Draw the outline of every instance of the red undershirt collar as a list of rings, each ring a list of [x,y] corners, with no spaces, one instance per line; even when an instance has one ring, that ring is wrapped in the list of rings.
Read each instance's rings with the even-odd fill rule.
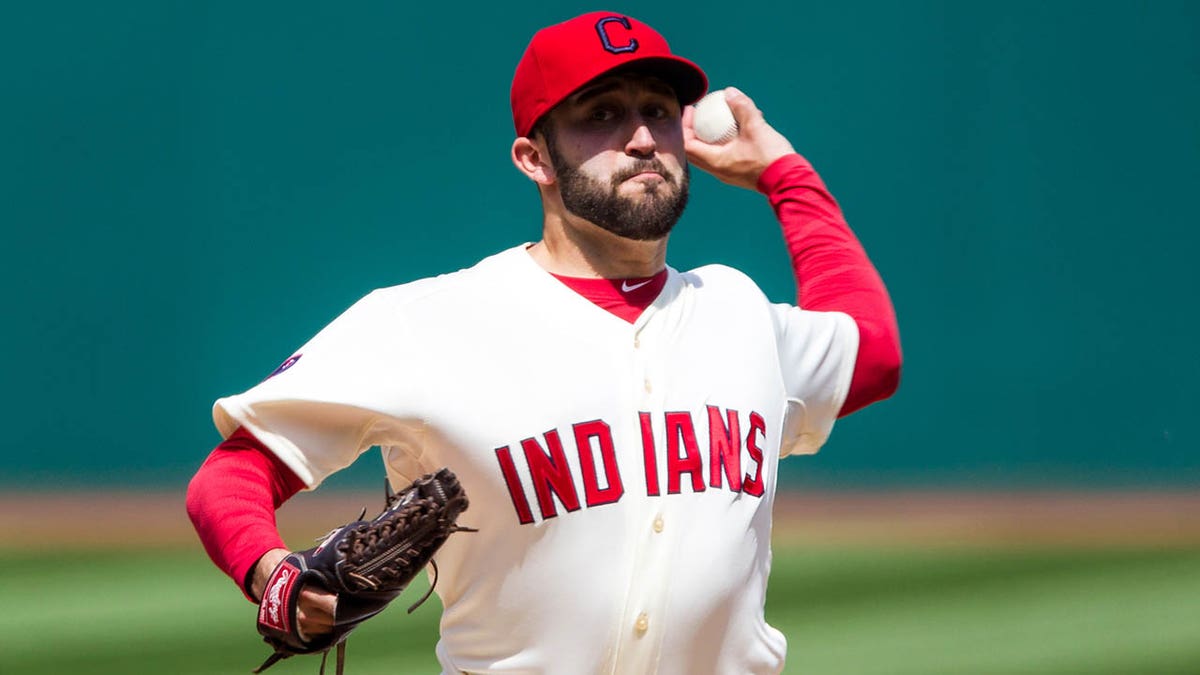
[[[664,287],[668,276],[667,270],[663,269],[658,273],[650,277],[619,279],[589,278],[570,277],[556,274],[551,275],[591,302],[628,322],[633,323],[645,308],[652,304]]]

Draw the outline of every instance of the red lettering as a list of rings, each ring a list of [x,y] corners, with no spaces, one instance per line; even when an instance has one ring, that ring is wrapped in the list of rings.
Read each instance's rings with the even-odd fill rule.
[[[681,475],[686,472],[691,474],[693,492],[703,492],[705,488],[702,475],[703,468],[690,412],[667,412],[666,417],[667,439],[667,466],[668,494],[680,494]],[[683,456],[679,455],[682,447]]]
[[[568,512],[579,510],[580,504],[557,430],[550,430],[544,434],[549,453],[543,450],[536,440],[532,438],[521,441],[521,445],[528,463],[538,503],[543,519],[555,517],[557,513],[553,498],[556,496]]]
[[[656,452],[651,421],[650,412],[639,412],[643,449],[646,483],[648,496],[660,496],[660,491],[657,470]]]
[[[759,436],[765,437],[765,421],[758,412],[750,412],[750,428],[746,440],[746,447],[752,461],[756,464],[755,473],[753,477],[746,473],[742,488],[743,492],[758,497],[762,497],[764,490],[762,475],[763,453],[757,440]]]
[[[505,446],[495,450],[507,488],[521,524],[528,524],[533,522],[533,518],[527,498],[516,471],[509,447]]]
[[[723,422],[720,410],[717,406],[707,405],[709,424],[710,452],[710,487],[720,488],[722,484],[722,471],[731,491],[740,491],[742,486],[740,465],[741,445],[739,420],[737,411],[729,409],[726,413],[728,424]]]
[[[609,425],[600,420],[576,424],[573,428],[581,466],[586,505],[590,507],[617,502],[623,494],[623,487],[616,460],[614,443]],[[593,449],[592,438],[597,440],[604,470],[607,487],[600,488]]]

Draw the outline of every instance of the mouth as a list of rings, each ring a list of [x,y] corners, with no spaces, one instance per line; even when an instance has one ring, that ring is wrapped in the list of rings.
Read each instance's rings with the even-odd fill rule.
[[[634,163],[619,174],[619,182],[631,181],[645,184],[667,182],[672,182],[667,168],[657,159],[643,160]]]
[[[633,175],[626,180],[644,181],[665,181],[666,179],[664,175],[655,171],[644,171]]]

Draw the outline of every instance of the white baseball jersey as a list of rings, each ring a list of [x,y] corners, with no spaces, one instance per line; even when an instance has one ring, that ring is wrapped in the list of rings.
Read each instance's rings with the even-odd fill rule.
[[[243,424],[313,488],[372,446],[381,446],[389,478],[397,486],[445,465],[459,476],[471,503],[459,521],[480,531],[452,535],[436,558],[441,572],[437,590],[444,606],[437,654],[445,673],[729,673],[778,673],[783,667],[787,640],[765,622],[763,611],[770,560],[771,513],[780,455],[815,452],[826,440],[849,387],[858,340],[856,324],[845,314],[809,312],[768,301],[750,278],[725,266],[707,266],[684,274],[671,269],[661,295],[632,325],[593,304],[541,269],[522,245],[487,258],[468,270],[372,292],[324,329],[272,376],[246,393],[217,400],[213,416],[223,435]]]

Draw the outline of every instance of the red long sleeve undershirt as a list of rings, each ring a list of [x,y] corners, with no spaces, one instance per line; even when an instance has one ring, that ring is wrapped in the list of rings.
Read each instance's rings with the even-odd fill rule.
[[[277,530],[275,510],[304,487],[304,483],[252,434],[240,428],[216,447],[189,483],[186,505],[188,513],[208,555],[217,566],[239,584],[249,599],[249,575],[258,559],[270,549],[286,547]]]
[[[767,196],[781,224],[797,283],[797,304],[807,310],[844,312],[854,319],[861,335],[849,394],[841,410],[843,416],[891,395],[898,386],[901,355],[895,314],[884,284],[820,178],[803,157],[792,154],[773,163],[760,177],[757,188]],[[189,484],[186,509],[207,552],[216,565],[238,583],[249,599],[250,574],[261,555],[274,548],[286,548],[276,528],[275,510],[304,487],[303,482],[254,436],[241,428],[215,448]],[[631,323],[657,294],[665,275],[650,288],[625,294],[616,285],[559,277],[564,283]]]
[[[793,154],[777,160],[758,179],[758,189],[767,196],[782,227],[797,284],[797,305],[807,310],[844,312],[853,318],[859,329],[859,345],[850,389],[838,416],[844,416],[892,395],[898,387],[901,363],[899,332],[894,309],[884,285],[862,246],[847,224],[839,207],[811,165],[801,155]]]

